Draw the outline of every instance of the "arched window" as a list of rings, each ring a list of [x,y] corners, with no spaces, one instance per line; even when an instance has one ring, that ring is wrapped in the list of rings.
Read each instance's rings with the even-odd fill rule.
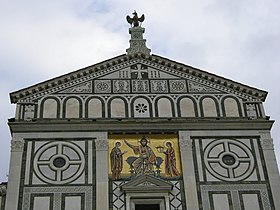
[[[64,103],[64,117],[67,118],[80,118],[81,116],[81,102],[78,98],[74,97],[73,97],[66,99],[66,101]]]
[[[158,98],[157,105],[157,116],[160,117],[173,117],[173,111],[172,107],[173,108],[171,100],[167,98],[160,98],[159,100]]]
[[[92,98],[88,100],[87,105],[86,104],[87,110],[86,117],[89,118],[99,118],[103,117],[103,104],[101,100],[97,98]]]
[[[146,98],[142,97],[139,97],[132,101],[132,116],[137,117],[141,117],[145,118],[146,117],[150,117],[151,115],[151,106],[149,102]]]
[[[41,113],[41,117],[44,118],[59,118],[59,113],[60,109],[58,99],[54,98],[48,98],[43,101],[42,100]]]
[[[239,117],[240,115],[238,104],[236,100],[237,99],[235,99],[231,97],[227,97],[229,98],[225,98],[223,101],[224,112],[223,114],[227,117]]]
[[[111,100],[109,113],[109,117],[116,118],[123,118],[127,117],[127,106],[125,102],[122,98],[115,98]]]
[[[217,105],[214,99],[210,97],[206,97],[204,98],[203,98],[201,103],[202,109],[201,108],[202,112],[202,116],[207,117],[216,117],[218,116]]]
[[[183,98],[181,98],[178,103],[179,103],[179,107],[178,108],[179,112],[179,116],[182,117],[196,117],[196,112],[194,103],[192,99],[185,97]]]

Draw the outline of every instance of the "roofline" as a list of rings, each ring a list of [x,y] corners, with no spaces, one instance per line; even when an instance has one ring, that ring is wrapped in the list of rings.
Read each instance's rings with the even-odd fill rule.
[[[241,92],[260,98],[263,102],[266,99],[268,92],[228,79],[188,65],[154,54],[150,55],[146,55],[141,53],[136,53],[132,55],[123,54],[89,66],[74,71],[42,82],[36,84],[26,88],[21,89],[17,91],[10,93],[10,99],[11,103],[15,103],[22,97],[24,97],[34,93],[42,91],[70,81],[90,74],[113,66],[132,59],[137,58],[145,58],[157,63],[174,69],[191,75],[200,79],[207,80],[210,82],[215,82],[220,85]]]
[[[100,69],[104,69],[103,63],[105,63],[109,61],[114,62],[114,60],[117,60],[126,55],[127,54],[124,54],[105,60],[89,66],[81,68],[82,69],[75,70],[66,74],[58,76],[54,78],[41,82],[36,84],[10,93],[10,99],[11,103],[15,103],[18,101],[14,99],[12,97],[21,92],[29,92],[29,93],[24,95],[28,95],[31,94],[35,91],[31,91],[31,93],[30,93],[30,89],[39,89],[39,91],[53,87],[57,85],[62,84],[65,82],[68,82],[72,80],[91,73],[95,71],[95,69],[90,69],[92,68],[96,68],[100,67]],[[42,86],[46,83],[52,83],[58,79],[57,84],[51,84],[51,86],[48,85],[44,87],[39,87]],[[83,71],[81,74],[80,71]],[[74,74],[75,76],[72,75]]]
[[[186,69],[185,72],[202,79],[208,80],[213,82],[217,82],[217,83],[226,87],[232,88],[238,91],[241,91],[241,85],[243,89],[250,89],[256,91],[254,92],[259,92],[263,95],[262,100],[263,101],[265,101],[266,97],[267,97],[268,93],[267,91],[263,90],[247,85],[226,78],[212,73],[209,73],[208,71],[200,69],[196,67],[191,66],[177,61],[171,60],[167,58],[154,54],[151,55],[159,58],[167,60],[171,63],[171,62],[175,64],[174,65],[179,65],[184,66],[192,69]],[[245,93],[249,93],[250,95],[250,91],[243,90],[243,92]],[[174,66],[169,66],[172,67],[174,68]],[[233,84],[228,84],[231,83]],[[236,84],[236,88],[235,86]]]

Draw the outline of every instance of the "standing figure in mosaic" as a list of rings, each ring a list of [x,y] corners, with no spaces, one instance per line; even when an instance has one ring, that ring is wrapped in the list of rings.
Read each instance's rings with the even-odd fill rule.
[[[121,146],[121,143],[116,141],[115,146],[111,151],[110,154],[111,166],[112,176],[112,180],[117,180],[121,179],[121,174],[123,167],[123,156],[127,151],[122,152],[119,147]]]
[[[175,151],[173,147],[172,146],[171,142],[167,141],[165,145],[166,145],[167,149],[164,151],[163,152],[165,155],[165,175],[170,177],[179,176],[179,173],[176,167],[176,162]]]
[[[142,174],[154,174],[154,166],[156,163],[156,157],[152,149],[146,144],[148,144],[148,140],[144,137],[142,137],[142,138],[140,141],[140,145],[137,145],[137,146],[129,144],[126,140],[124,140],[127,145],[134,151],[135,155],[140,155],[133,161],[132,165],[135,171],[136,176],[137,175]]]

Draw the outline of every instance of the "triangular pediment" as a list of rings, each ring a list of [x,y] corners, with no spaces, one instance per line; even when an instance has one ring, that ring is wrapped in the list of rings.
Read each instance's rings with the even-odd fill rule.
[[[176,94],[180,93],[187,94],[198,94],[211,93],[215,94],[222,93],[229,93],[245,99],[258,100],[264,101],[266,97],[267,92],[241,84],[195,68],[155,55],[148,55],[137,54],[133,55],[122,55],[94,65],[73,72],[29,87],[10,94],[12,104],[19,101],[26,102],[31,102],[50,94],[80,94],[118,94],[129,93],[136,94],[143,93],[162,94],[171,93]]]
[[[127,182],[121,186],[121,190],[125,192],[168,192],[172,190],[173,186],[173,184],[169,182],[163,180],[159,178],[149,175],[141,175]]]

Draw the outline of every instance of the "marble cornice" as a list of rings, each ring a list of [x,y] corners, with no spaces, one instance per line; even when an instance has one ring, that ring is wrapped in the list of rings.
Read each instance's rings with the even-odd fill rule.
[[[37,119],[33,121],[23,122],[25,121],[8,122],[12,133],[19,132],[72,132],[89,131],[128,132],[176,132],[179,130],[246,130],[270,130],[274,122],[273,120],[257,119],[259,120],[250,120],[243,118],[236,120],[210,118],[206,119],[180,119],[172,118],[160,119],[154,118],[156,119],[107,119],[93,120],[89,119],[81,120],[71,120],[65,119],[57,120],[43,120]]]

